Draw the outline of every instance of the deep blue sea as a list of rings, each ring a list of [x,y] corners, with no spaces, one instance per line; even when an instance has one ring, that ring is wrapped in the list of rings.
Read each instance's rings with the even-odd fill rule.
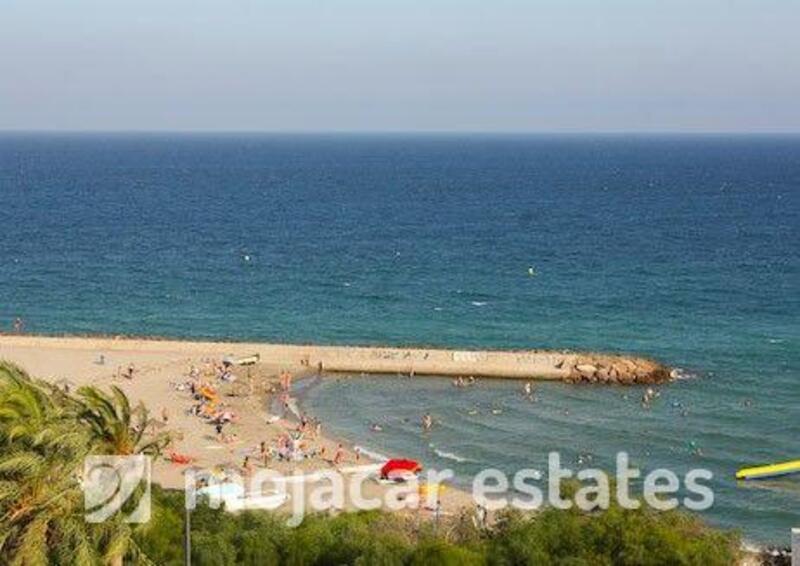
[[[700,465],[715,472],[716,505],[704,516],[714,524],[739,527],[751,541],[787,543],[790,526],[800,526],[800,479],[739,486],[731,478],[739,466],[800,458],[800,137],[328,135],[87,135],[1,134],[0,143],[0,322],[6,329],[20,315],[32,333],[116,333],[307,342],[513,348],[570,348],[643,353],[684,369],[692,378],[664,387],[652,410],[641,410],[638,389],[542,384],[535,404],[521,401],[517,383],[485,383],[455,394],[447,380],[403,380],[365,377],[346,383],[326,382],[311,391],[308,402],[333,431],[381,451],[418,456],[431,466],[450,465],[464,475],[490,463],[501,467],[540,466],[549,449],[607,465],[623,449],[645,470],[665,464],[679,471]],[[419,434],[416,418],[426,409],[442,422],[428,437]],[[371,422],[383,422],[384,433],[369,434]]]

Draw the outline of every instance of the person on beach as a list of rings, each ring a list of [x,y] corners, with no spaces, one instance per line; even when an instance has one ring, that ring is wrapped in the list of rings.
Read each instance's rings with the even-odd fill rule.
[[[268,467],[271,456],[271,448],[267,445],[266,441],[261,441],[259,447],[259,455],[264,467]]]
[[[166,407],[162,407],[161,412],[162,423],[167,424],[169,420],[169,415],[168,411]]]
[[[17,316],[14,320],[13,325],[13,330],[15,334],[22,334],[24,331],[24,323],[22,318]]]
[[[288,393],[290,391],[292,378],[290,373],[285,370],[281,372],[280,377],[281,387],[283,391]]]
[[[291,408],[289,402],[290,396],[286,393],[281,394],[281,399],[283,410],[283,418],[286,418],[291,412]]]
[[[341,463],[344,457],[344,451],[343,447],[340,442],[337,446],[332,462],[334,466],[338,467]]]
[[[135,374],[135,367],[133,363],[130,363],[128,367],[126,372],[125,377],[132,380],[134,378]]]
[[[245,476],[249,476],[252,475],[253,469],[249,454],[244,457],[243,465],[242,466],[244,473]]]
[[[488,513],[488,509],[484,506],[477,503],[475,511],[474,524],[480,531],[486,530],[487,526]]]

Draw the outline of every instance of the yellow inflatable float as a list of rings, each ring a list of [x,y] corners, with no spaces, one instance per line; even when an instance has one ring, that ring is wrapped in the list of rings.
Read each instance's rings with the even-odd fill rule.
[[[740,469],[736,474],[736,478],[740,480],[768,479],[796,473],[800,473],[800,459],[786,462],[774,464],[751,467]]]

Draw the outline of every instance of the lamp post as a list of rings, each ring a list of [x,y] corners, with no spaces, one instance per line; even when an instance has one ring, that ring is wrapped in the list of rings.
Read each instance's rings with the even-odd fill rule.
[[[184,549],[184,562],[185,566],[191,566],[191,510],[189,505],[184,505],[185,509]]]

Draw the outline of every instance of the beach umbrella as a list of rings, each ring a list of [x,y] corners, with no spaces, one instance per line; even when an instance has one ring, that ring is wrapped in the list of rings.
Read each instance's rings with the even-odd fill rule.
[[[382,467],[380,471],[381,478],[396,479],[401,479],[418,473],[422,470],[422,466],[417,461],[409,459],[389,459]]]

